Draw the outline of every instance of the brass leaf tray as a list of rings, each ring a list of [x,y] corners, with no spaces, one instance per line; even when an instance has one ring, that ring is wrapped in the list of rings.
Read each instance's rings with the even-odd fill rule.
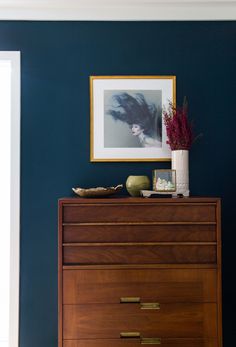
[[[77,187],[78,188],[73,188],[71,189],[75,192],[74,193],[81,197],[94,197],[107,196],[112,195],[118,192],[123,188],[123,184],[120,184],[114,187],[104,187],[88,188],[88,189]]]

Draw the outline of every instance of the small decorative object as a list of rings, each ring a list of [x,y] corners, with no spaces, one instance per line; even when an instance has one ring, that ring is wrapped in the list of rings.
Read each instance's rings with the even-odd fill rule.
[[[150,181],[148,177],[149,176],[129,176],[126,182],[126,186],[127,190],[131,196],[136,197],[140,196],[140,191],[144,189],[145,190],[150,188]]]
[[[148,198],[156,195],[159,198],[170,198],[172,197],[172,193],[168,192],[159,192],[151,190],[141,190],[140,193],[140,195],[146,198]]]
[[[132,161],[170,161],[171,156],[171,152],[167,143],[166,131],[162,114],[163,108],[168,106],[169,99],[174,105],[176,93],[175,90],[176,80],[175,76],[90,76],[90,83],[91,115],[91,123],[90,133],[91,138],[90,161],[95,162],[115,161],[113,162]]]
[[[72,189],[75,193],[81,197],[94,197],[107,196],[112,195],[118,192],[123,188],[123,184],[120,184],[115,187],[105,187],[87,188],[89,189],[82,188],[76,187],[78,188],[72,188]]]
[[[166,169],[168,170],[154,170],[153,173],[153,190],[157,192],[166,193],[172,192],[172,193],[176,191],[176,171],[174,170],[170,170]]]
[[[188,116],[187,101],[184,97],[184,102],[182,107],[175,107],[171,101],[169,104],[169,108],[163,112],[165,126],[168,140],[167,143],[170,147],[172,151],[172,169],[176,171],[176,195],[182,194],[184,196],[189,196],[189,150],[193,142],[193,127],[191,122],[189,121]]]

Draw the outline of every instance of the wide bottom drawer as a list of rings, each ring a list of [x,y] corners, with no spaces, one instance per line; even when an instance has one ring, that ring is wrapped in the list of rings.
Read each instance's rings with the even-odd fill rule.
[[[121,333],[134,332],[139,333],[141,337],[159,336],[163,338],[183,338],[216,338],[217,335],[216,304],[205,303],[203,304],[183,304],[185,303],[177,304],[176,303],[170,304],[151,305],[132,304],[115,304],[67,305],[63,305],[63,335],[64,339],[83,339],[110,338],[119,339]]]
[[[102,340],[63,340],[63,347],[123,347],[121,346],[128,347],[137,347],[143,344],[140,339],[125,339],[127,340],[122,339],[118,340],[119,339],[110,339],[106,340],[100,339]],[[175,338],[171,339],[161,339],[159,343],[155,344],[161,346],[174,347],[178,346],[179,347],[218,347],[217,340],[215,339],[186,339],[180,338],[178,339]]]

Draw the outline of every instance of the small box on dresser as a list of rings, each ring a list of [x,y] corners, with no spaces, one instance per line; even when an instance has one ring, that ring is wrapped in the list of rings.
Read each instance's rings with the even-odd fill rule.
[[[59,246],[58,250],[59,318],[58,347],[136,347],[143,343],[171,347],[222,347],[221,310],[221,242],[220,219],[220,200],[216,198],[189,198],[177,199],[157,198],[153,199],[133,198],[117,198],[95,199],[68,198],[59,200]]]

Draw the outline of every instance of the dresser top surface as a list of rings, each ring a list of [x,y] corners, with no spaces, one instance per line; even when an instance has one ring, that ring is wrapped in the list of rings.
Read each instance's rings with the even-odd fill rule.
[[[194,197],[172,198],[145,198],[141,197],[133,198],[135,197],[117,196],[119,197],[90,198],[68,197],[63,198],[59,199],[59,204],[100,204],[98,203],[107,204],[146,204],[165,203],[178,204],[178,203],[182,204],[193,203],[216,203],[220,201],[220,197]]]

